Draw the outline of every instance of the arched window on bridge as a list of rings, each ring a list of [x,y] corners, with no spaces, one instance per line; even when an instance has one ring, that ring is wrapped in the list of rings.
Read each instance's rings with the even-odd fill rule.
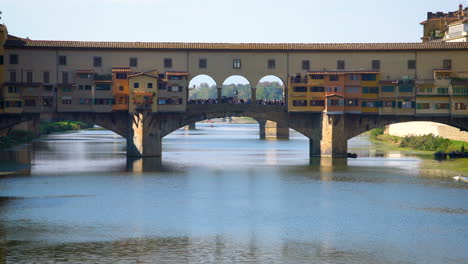
[[[213,78],[207,75],[198,75],[191,79],[189,83],[189,99],[193,100],[198,99],[216,99],[217,97],[217,87],[216,83]]]
[[[251,85],[250,83],[245,77],[237,75],[235,75],[228,77],[224,82],[222,88],[222,96],[224,99],[231,100],[231,99],[236,100],[243,100],[245,101],[251,99]]]
[[[259,81],[256,87],[256,98],[257,100],[280,101],[284,101],[284,87],[285,89],[284,83],[279,77],[272,75],[268,75],[259,80]]]

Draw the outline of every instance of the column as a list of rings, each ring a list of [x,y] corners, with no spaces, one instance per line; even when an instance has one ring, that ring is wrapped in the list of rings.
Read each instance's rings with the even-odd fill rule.
[[[256,102],[256,89],[257,88],[253,87],[251,89],[251,98],[252,102]]]
[[[217,99],[220,100],[222,99],[222,87],[217,87]]]
[[[130,121],[127,142],[127,156],[134,157],[150,157],[161,156],[162,150],[162,139],[160,135],[159,127],[159,123],[157,119],[150,113],[137,113],[133,114],[130,114],[129,123]]]
[[[347,138],[345,128],[344,115],[329,115],[323,112],[322,117],[321,137],[320,146],[320,155],[323,157],[347,157]]]

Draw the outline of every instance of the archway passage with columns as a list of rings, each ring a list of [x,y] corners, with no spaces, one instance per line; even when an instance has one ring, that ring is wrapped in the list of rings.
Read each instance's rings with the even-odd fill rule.
[[[284,101],[285,97],[285,84],[283,80],[277,76],[273,75],[268,75],[261,78],[256,85],[252,90],[253,100],[261,100]]]
[[[201,74],[194,77],[190,80],[188,88],[189,90],[189,100],[200,99],[217,99],[217,84],[215,80],[210,76],[205,74]]]
[[[252,98],[252,88],[251,84],[248,79],[243,76],[239,75],[233,75],[225,79],[222,86],[221,95],[222,98],[232,98],[237,99],[248,100]]]

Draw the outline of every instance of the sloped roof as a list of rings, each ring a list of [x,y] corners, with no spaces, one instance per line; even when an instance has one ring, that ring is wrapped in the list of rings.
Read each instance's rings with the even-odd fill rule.
[[[110,42],[88,41],[65,41],[43,40],[34,40],[19,38],[12,36],[8,38],[5,48],[43,48],[82,49],[135,49],[158,50],[226,50],[249,51],[387,51],[432,50],[463,49],[468,49],[468,43],[460,42],[435,42],[413,43],[194,43],[172,42]]]

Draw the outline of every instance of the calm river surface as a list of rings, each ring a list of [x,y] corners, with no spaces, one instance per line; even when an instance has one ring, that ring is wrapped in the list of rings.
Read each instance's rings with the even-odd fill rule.
[[[468,174],[468,162],[464,160],[437,162],[430,157],[405,153],[372,143],[365,136],[349,140],[350,151],[360,154],[359,159],[308,159],[308,140],[294,132],[290,140],[258,140],[258,125],[249,125],[197,124],[199,129],[195,131],[180,130],[164,138],[162,159],[128,160],[125,155],[125,140],[109,131],[86,131],[48,136],[14,150],[0,152],[0,221],[0,263],[315,263],[468,263],[468,183],[453,182],[451,176]]]

